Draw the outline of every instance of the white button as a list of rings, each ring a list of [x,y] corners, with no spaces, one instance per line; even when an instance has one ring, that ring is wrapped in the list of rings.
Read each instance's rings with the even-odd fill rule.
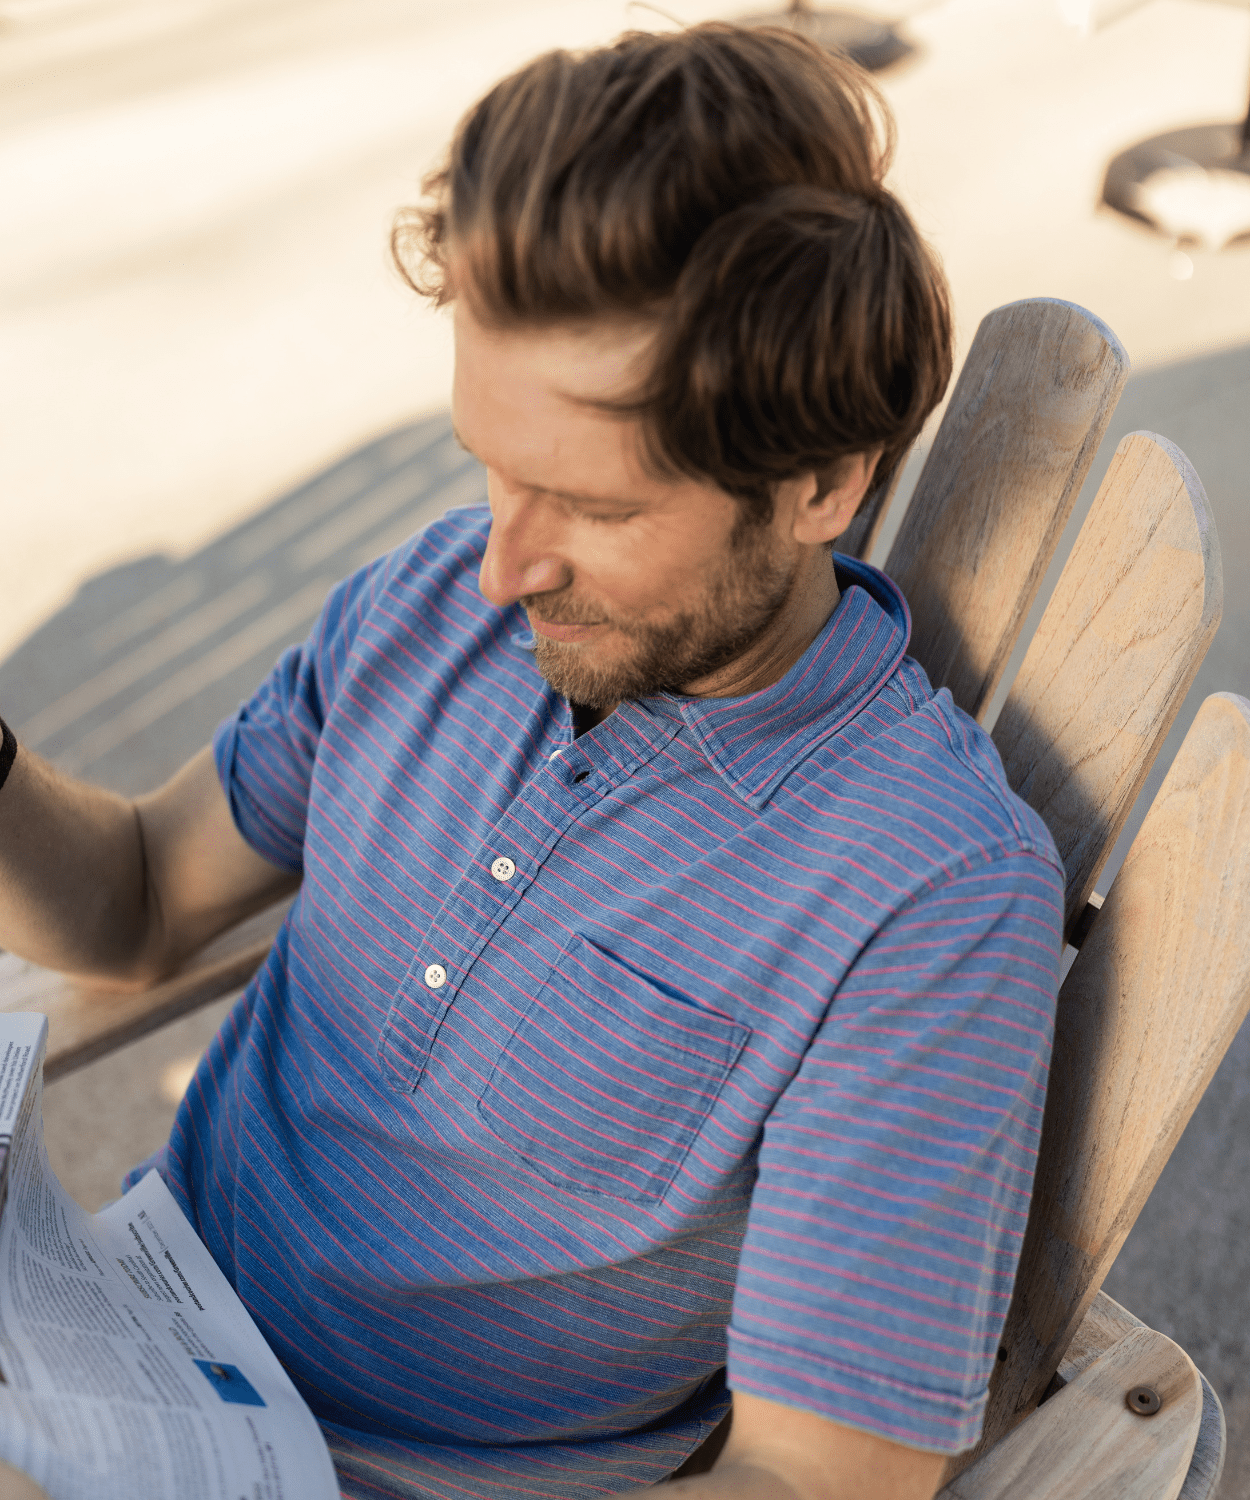
[[[425,984],[432,989],[439,989],[446,983],[447,975],[445,968],[439,964],[433,963],[425,969],[424,978]]]
[[[516,866],[510,858],[500,856],[491,864],[491,873],[495,880],[501,882],[506,882],[512,879],[516,871]]]
[[[560,747],[549,755],[549,761],[554,761],[562,755],[564,747]]]

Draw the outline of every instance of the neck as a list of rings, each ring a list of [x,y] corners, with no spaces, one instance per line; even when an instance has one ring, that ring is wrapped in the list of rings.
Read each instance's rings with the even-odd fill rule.
[[[841,596],[829,551],[821,547],[804,554],[786,602],[763,633],[741,656],[709,676],[682,685],[680,691],[689,696],[717,698],[745,696],[756,693],[780,680],[800,658],[827,623]],[[606,720],[618,705],[614,703],[601,708],[572,703],[575,737]]]
[[[754,694],[780,680],[801,657],[827,623],[841,598],[830,554],[823,546],[805,550],[787,601],[758,639],[740,656],[708,677],[683,685],[682,691],[692,697],[733,697]]]

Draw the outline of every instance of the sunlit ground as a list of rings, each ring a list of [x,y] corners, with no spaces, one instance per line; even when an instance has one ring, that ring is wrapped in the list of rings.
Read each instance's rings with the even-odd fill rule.
[[[419,307],[386,266],[386,225],[437,155],[459,113],[487,83],[540,48],[605,40],[627,24],[665,25],[652,9],[611,0],[459,0],[29,0],[0,0],[0,345],[4,350],[0,487],[5,509],[0,658],[88,574],[127,555],[192,548],[354,443],[446,400],[449,350],[445,323]],[[1105,160],[1127,143],[1175,125],[1241,114],[1250,64],[1250,11],[1193,0],[1155,0],[1088,37],[1063,23],[1056,0],[953,0],[913,9],[905,31],[918,50],[882,82],[900,120],[897,184],[948,264],[964,343],[988,307],[1029,294],[1053,294],[1089,305],[1117,329],[1138,369],[1250,338],[1249,249],[1192,256],[1192,276],[1176,280],[1173,246],[1095,206]],[[672,0],[661,8],[689,20],[727,12],[706,0]]]

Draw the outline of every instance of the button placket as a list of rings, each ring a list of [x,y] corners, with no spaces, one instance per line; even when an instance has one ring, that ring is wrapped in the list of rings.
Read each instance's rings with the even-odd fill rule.
[[[392,1004],[380,1041],[380,1056],[406,1093],[417,1089],[447,1014],[455,1006],[477,958],[520,901],[549,853],[581,810],[574,802],[559,819],[540,815],[524,801],[524,790],[466,865],[434,917]],[[411,1023],[413,1011],[426,1013],[417,1035]],[[511,848],[518,857],[497,853],[501,845]],[[438,996],[432,1008],[416,996],[424,994],[428,1000]]]
[[[550,758],[549,767],[561,785],[567,790],[575,793],[579,799],[592,792],[610,789],[614,777],[600,773],[595,787],[587,785],[598,769],[587,753],[578,747],[567,747],[563,753]]]
[[[629,752],[599,768],[577,743],[567,744],[540,766],[470,859],[432,919],[425,938],[397,992],[380,1039],[379,1055],[405,1093],[418,1088],[448,1012],[455,1006],[479,956],[504,925],[565,833],[593,804],[658,754],[677,732],[678,724],[665,725],[650,739],[629,744]],[[560,789],[554,793],[543,772],[555,773]],[[504,865],[511,866],[511,875],[502,876]],[[412,1023],[421,1015],[419,1029]]]

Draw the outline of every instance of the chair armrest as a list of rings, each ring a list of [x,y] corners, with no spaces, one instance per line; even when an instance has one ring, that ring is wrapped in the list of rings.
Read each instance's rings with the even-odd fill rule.
[[[1081,1500],[1096,1493],[1130,1494],[1143,1500],[1211,1500],[1218,1486],[1225,1456],[1225,1426],[1221,1404],[1213,1389],[1177,1347],[1100,1290],[1071,1341],[1045,1399],[1030,1417],[941,1491],[937,1500]],[[1155,1385],[1171,1379],[1174,1393],[1166,1398],[1170,1422],[1154,1426],[1156,1419],[1136,1417],[1125,1405],[1126,1391],[1136,1384]]]
[[[942,1491],[942,1500],[1092,1500],[1099,1495],[1123,1495],[1145,1500],[1177,1500],[1187,1477],[1202,1422],[1204,1382],[1184,1351],[1164,1335],[1139,1325],[1096,1355],[1067,1383]],[[1141,1387],[1157,1399],[1157,1410],[1143,1414],[1130,1406],[1129,1393]]]
[[[1144,1323],[1100,1289],[1093,1300],[1064,1354],[1050,1388],[1051,1393],[1069,1383],[1099,1356],[1135,1329],[1146,1327]]]
[[[41,969],[7,953],[0,953],[0,1012],[32,1010],[47,1014],[50,1023],[45,1077],[49,1082],[197,1008],[244,988],[264,961],[291,902],[284,899],[230,930],[198,953],[171,977],[144,988],[123,989],[111,988]]]
[[[1100,1290],[1065,1353],[1052,1386],[1058,1388],[1072,1380],[1101,1353],[1133,1329],[1146,1326],[1125,1308]],[[1216,1493],[1223,1470],[1226,1452],[1226,1426],[1221,1401],[1206,1377],[1199,1371],[1203,1389],[1202,1414],[1198,1437],[1178,1500],[1211,1500]]]

